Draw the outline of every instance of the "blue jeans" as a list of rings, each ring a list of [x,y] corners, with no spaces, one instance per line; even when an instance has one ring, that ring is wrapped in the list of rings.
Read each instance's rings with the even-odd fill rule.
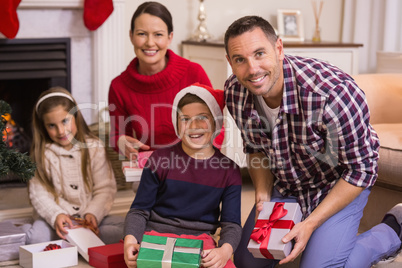
[[[51,241],[60,239],[53,228],[44,220],[44,219],[40,218],[35,220],[33,224],[26,224],[21,227],[26,234],[26,244],[32,244]],[[124,217],[118,216],[113,215],[113,216],[110,215],[105,217],[100,223],[98,227],[100,232],[100,239],[106,244],[118,243],[120,239],[123,239]]]
[[[370,191],[366,189],[352,202],[346,207],[334,215],[314,231],[302,255],[300,266],[302,268],[316,268],[331,267],[368,268],[382,259],[395,253],[401,247],[401,241],[395,231],[386,224],[379,224],[366,232],[357,236],[358,229],[360,222]],[[274,267],[279,261],[275,260],[261,259],[254,258],[251,253],[248,252],[247,247],[250,235],[254,227],[255,208],[254,206],[243,228],[242,239],[234,255],[234,262],[237,268],[262,267]],[[290,197],[283,197],[275,188],[271,201],[276,202],[296,202],[296,198]]]

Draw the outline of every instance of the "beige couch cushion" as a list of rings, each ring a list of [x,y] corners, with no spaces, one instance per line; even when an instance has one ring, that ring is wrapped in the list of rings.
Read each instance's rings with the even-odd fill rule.
[[[397,187],[393,189],[401,188],[398,190],[402,190],[402,124],[377,124],[373,125],[374,128],[378,135],[380,139],[380,152],[379,167],[378,178],[377,183],[384,183],[388,185],[381,185],[384,186],[388,186]]]
[[[360,88],[365,92],[370,112],[370,124],[397,123],[402,123],[402,74],[360,74],[353,77]]]

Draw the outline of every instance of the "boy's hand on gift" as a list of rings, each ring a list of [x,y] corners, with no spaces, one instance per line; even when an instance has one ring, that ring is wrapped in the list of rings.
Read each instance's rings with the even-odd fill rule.
[[[120,152],[124,154],[130,161],[132,160],[136,160],[137,158],[139,148],[140,149],[145,150],[149,150],[150,148],[149,146],[144,144],[138,140],[132,137],[124,135],[122,135],[118,140],[118,145]]]
[[[202,267],[209,268],[223,268],[231,257],[233,253],[233,249],[231,245],[227,243],[226,243],[221,246],[221,247],[208,250],[205,250],[201,253],[202,261],[201,260]]]
[[[128,268],[136,268],[137,266],[137,260],[140,246],[138,243],[137,239],[132,235],[126,235],[124,239],[124,259],[126,264]]]
[[[71,220],[69,215],[64,214],[61,214],[57,215],[54,226],[56,232],[59,237],[63,239],[66,239],[64,235],[65,234],[69,233],[68,232],[65,228],[65,227],[69,227],[72,228],[73,226],[73,224]]]
[[[91,213],[87,213],[86,215],[85,213],[84,219],[85,219],[87,224],[89,228],[90,229],[97,235],[99,235],[99,230],[96,217],[92,214]]]
[[[311,225],[306,221],[303,221],[298,223],[293,227],[289,233],[285,235],[282,239],[283,243],[290,243],[294,238],[295,243],[293,249],[288,256],[280,261],[279,264],[282,264],[294,261],[305,249],[308,242],[314,230],[315,230],[313,226]]]

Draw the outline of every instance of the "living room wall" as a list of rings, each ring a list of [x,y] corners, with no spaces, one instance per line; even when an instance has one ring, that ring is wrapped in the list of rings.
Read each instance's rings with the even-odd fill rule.
[[[301,11],[304,22],[304,36],[306,40],[311,40],[315,25],[313,8],[311,0],[253,0],[249,1],[239,0],[204,0],[204,4],[207,15],[206,23],[209,31],[215,38],[222,39],[227,27],[235,20],[246,15],[259,15],[269,20],[275,28],[277,25],[277,9],[296,9]],[[199,4],[199,0],[159,0],[159,2],[165,5],[172,14],[174,26],[174,37],[170,48],[175,52],[180,54],[181,49],[180,46],[181,42],[189,38],[198,25],[197,19]],[[323,8],[320,21],[321,31],[321,39],[327,41],[340,41],[342,29],[342,17],[344,0],[324,0]],[[127,65],[134,56],[133,48],[129,40],[129,29],[131,17],[135,10],[145,0],[127,0],[125,12],[125,24],[127,35],[125,50]]]

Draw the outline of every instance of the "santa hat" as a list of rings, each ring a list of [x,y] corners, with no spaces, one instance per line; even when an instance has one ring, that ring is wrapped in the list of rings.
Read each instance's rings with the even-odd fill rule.
[[[194,94],[204,101],[207,105],[215,121],[216,127],[215,131],[217,134],[216,129],[220,131],[223,125],[223,109],[225,104],[224,101],[224,94],[223,90],[216,89],[197,83],[183,89],[176,95],[173,103],[172,116],[172,122],[175,129],[176,135],[179,136],[179,133],[177,127],[177,115],[178,109],[177,107],[180,100],[188,93]]]

